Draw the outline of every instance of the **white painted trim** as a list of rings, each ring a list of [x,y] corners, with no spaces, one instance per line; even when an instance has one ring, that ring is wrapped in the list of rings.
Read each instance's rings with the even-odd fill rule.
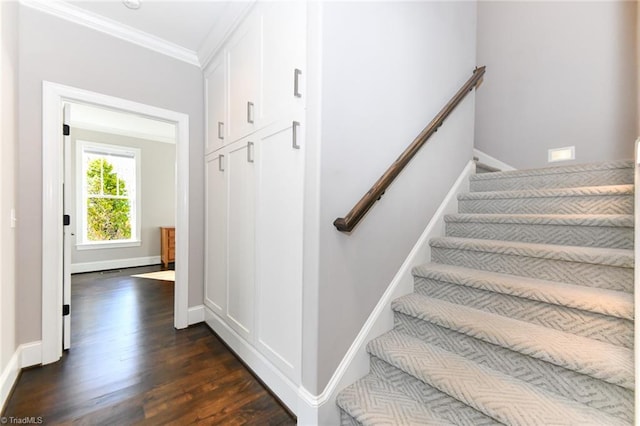
[[[42,359],[42,347],[41,342],[33,342],[31,343],[23,344],[18,347],[3,370],[0,374],[0,412],[2,412],[13,387],[18,377],[20,369],[40,364]]]
[[[189,234],[190,230],[189,221],[189,172],[190,168],[189,159],[190,150],[189,145],[189,117],[184,114],[180,114],[182,122],[178,122],[176,144],[176,235],[175,239],[176,251],[175,269],[176,273],[174,304],[174,327],[180,329],[188,327],[188,312],[189,254]],[[203,286],[202,281],[198,285]]]
[[[243,20],[247,17],[257,0],[250,0],[245,2],[228,2],[227,6],[219,17],[199,49],[197,53],[202,69],[205,70],[205,76],[207,73],[207,68],[216,55],[221,51],[224,45]]]
[[[7,364],[4,369],[0,374],[0,412],[3,411],[6,403],[20,372],[20,347],[14,353]]]
[[[156,36],[137,29],[73,5],[65,1],[53,0],[20,0],[20,4],[30,8],[106,34],[168,56],[195,66],[200,67],[200,63],[196,52],[183,47]]]
[[[205,321],[207,324],[242,360],[279,399],[295,414],[300,404],[300,400],[298,390],[298,386],[294,383],[281,372],[253,346],[243,338],[224,321],[208,307],[204,305]]]
[[[475,172],[475,163],[471,160],[465,167],[451,188],[383,295],[342,360],[329,382],[321,394],[316,396],[301,387],[299,391],[301,401],[306,407],[302,406],[298,417],[298,424],[339,424],[339,414],[335,401],[338,392],[342,389],[368,373],[369,369],[369,357],[366,351],[366,346],[369,341],[393,328],[393,313],[391,309],[391,303],[394,299],[413,292],[414,280],[412,273],[412,268],[429,260],[431,255],[429,240],[434,237],[445,235],[444,215],[457,212],[457,195],[468,190],[469,186],[469,177]]]
[[[32,343],[21,344],[18,348],[20,355],[20,368],[26,368],[42,364],[42,341],[30,342]]]
[[[474,157],[478,158],[480,162],[492,167],[494,167],[503,171],[515,170],[517,169],[479,150],[474,148],[473,153]]]
[[[62,135],[60,131],[62,120],[61,96],[54,90],[50,90],[45,81],[43,88],[43,119],[42,123],[43,137],[42,172],[43,176],[42,241],[42,326],[43,360],[45,364],[57,361],[62,355],[62,318],[58,301],[62,301],[62,281],[63,275],[62,256],[63,227],[60,218],[63,212],[62,185],[56,183],[62,182],[63,168]]]
[[[64,101],[87,103],[175,123],[177,127],[176,152],[177,171],[176,176],[176,259],[176,272],[174,318],[174,327],[179,328],[188,327],[189,250],[188,245],[189,223],[189,117],[185,114],[89,91],[44,81],[43,86],[42,137],[43,143],[42,246],[42,363],[46,364],[58,361],[62,355],[62,317],[60,313],[60,302],[62,298],[62,243],[63,239],[61,218],[63,210],[61,185],[63,172],[62,155],[62,105]]]
[[[150,256],[148,257],[128,258],[111,260],[80,263],[75,263],[71,265],[71,273],[73,274],[108,270],[126,268],[154,265],[161,265],[161,256]]]
[[[301,381],[300,386],[310,390],[319,391],[317,370],[319,349],[319,308],[318,303],[320,291],[320,252],[321,230],[327,224],[321,223],[321,173],[322,119],[322,95],[323,23],[324,1],[307,2],[307,26],[306,65],[303,71],[307,75],[303,79],[306,91],[305,126],[304,140],[306,144],[304,173],[303,238],[302,316]],[[302,425],[311,424],[319,424],[302,421],[305,416],[307,404],[302,402],[298,411],[298,423]]]
[[[205,321],[205,310],[204,305],[197,305],[199,306],[190,307],[188,310],[188,324],[191,325],[203,322]]]
[[[93,123],[78,122],[76,121],[71,124],[73,128],[86,130],[96,132],[107,133],[112,135],[116,135],[147,140],[164,143],[175,144],[175,137],[171,136],[171,137],[144,132],[140,132],[133,130],[129,130],[112,126]]]
[[[112,241],[95,242],[83,243],[75,245],[76,249],[80,251],[89,250],[98,250],[120,248],[134,247],[138,247],[142,245],[142,241],[138,239],[138,240]]]

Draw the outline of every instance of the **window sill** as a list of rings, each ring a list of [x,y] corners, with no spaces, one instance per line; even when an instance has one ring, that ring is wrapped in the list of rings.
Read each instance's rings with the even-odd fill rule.
[[[136,247],[141,246],[141,240],[131,240],[127,241],[102,242],[90,243],[77,244],[76,247],[77,250],[85,250],[104,249],[117,248]]]

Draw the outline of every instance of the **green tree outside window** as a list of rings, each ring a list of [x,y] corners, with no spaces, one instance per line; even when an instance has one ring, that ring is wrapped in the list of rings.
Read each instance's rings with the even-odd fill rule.
[[[89,161],[86,174],[87,180],[87,240],[94,241],[127,240],[131,238],[130,203],[127,194],[126,182],[119,178],[112,165],[104,158],[96,158]]]

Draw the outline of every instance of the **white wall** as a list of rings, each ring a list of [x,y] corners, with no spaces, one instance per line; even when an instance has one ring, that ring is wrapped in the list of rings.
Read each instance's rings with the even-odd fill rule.
[[[632,158],[637,130],[638,92],[636,30],[637,23],[636,2],[626,1],[594,2],[521,2],[481,1],[478,6],[478,63],[488,66],[483,88],[478,92],[476,110],[476,148],[517,168],[546,166],[548,148],[576,145],[576,163]]]
[[[317,367],[315,377],[305,368],[303,379],[305,388],[316,395],[322,391],[368,316],[449,189],[472,156],[474,107],[473,92],[460,106],[350,235],[338,232],[332,224],[335,218],[345,215],[386,169],[420,132],[471,75],[475,66],[476,2],[328,2],[323,4],[321,58],[312,60],[322,62],[320,128],[307,140],[319,142],[319,257],[317,287],[308,290],[318,294],[317,314],[305,312],[305,330],[310,329],[309,324],[317,322],[318,332],[315,343],[305,334],[305,360],[315,360]],[[313,280],[305,274],[306,285]],[[307,352],[315,348],[317,357]]]
[[[203,298],[203,166],[202,162],[204,134],[203,113],[203,79],[200,69],[138,46],[21,6],[19,28],[19,62],[20,68],[19,91],[19,120],[20,142],[18,150],[19,167],[18,180],[20,188],[18,205],[21,234],[18,243],[18,278],[20,285],[18,292],[18,343],[41,340],[42,212],[42,124],[41,120],[43,80],[97,92],[183,113],[189,114],[190,150],[189,183],[190,192],[189,276],[189,306],[201,305]]]
[[[175,226],[175,207],[176,193],[175,189],[176,151],[176,145],[149,140],[82,129],[72,128],[71,132],[72,172],[72,182],[77,182],[75,157],[77,140],[121,146],[131,147],[139,149],[141,154],[141,163],[140,167],[141,179],[141,245],[136,247],[78,250],[76,246],[80,233],[77,227],[81,219],[77,217],[76,202],[76,185],[72,186],[73,196],[71,212],[74,219],[71,225],[73,230],[71,259],[73,264],[89,263],[113,260],[152,257],[159,257],[161,251],[159,226]]]
[[[0,2],[0,39],[1,43],[0,72],[0,266],[0,377],[17,349],[16,336],[16,322],[15,297],[17,284],[15,256],[16,248],[16,230],[10,227],[10,213],[12,208],[16,207],[16,148],[18,140],[17,111],[17,86],[18,58],[17,54],[18,32],[17,26],[18,18],[18,8],[17,3],[9,2]]]

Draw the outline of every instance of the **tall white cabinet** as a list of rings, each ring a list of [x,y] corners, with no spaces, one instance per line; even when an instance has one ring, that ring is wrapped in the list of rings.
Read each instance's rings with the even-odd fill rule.
[[[304,96],[303,75],[305,63],[306,23],[306,2],[266,2],[257,4],[206,69],[207,139],[205,156],[206,194],[205,320],[295,413],[297,389],[300,383],[302,312],[302,241],[304,158]]]

